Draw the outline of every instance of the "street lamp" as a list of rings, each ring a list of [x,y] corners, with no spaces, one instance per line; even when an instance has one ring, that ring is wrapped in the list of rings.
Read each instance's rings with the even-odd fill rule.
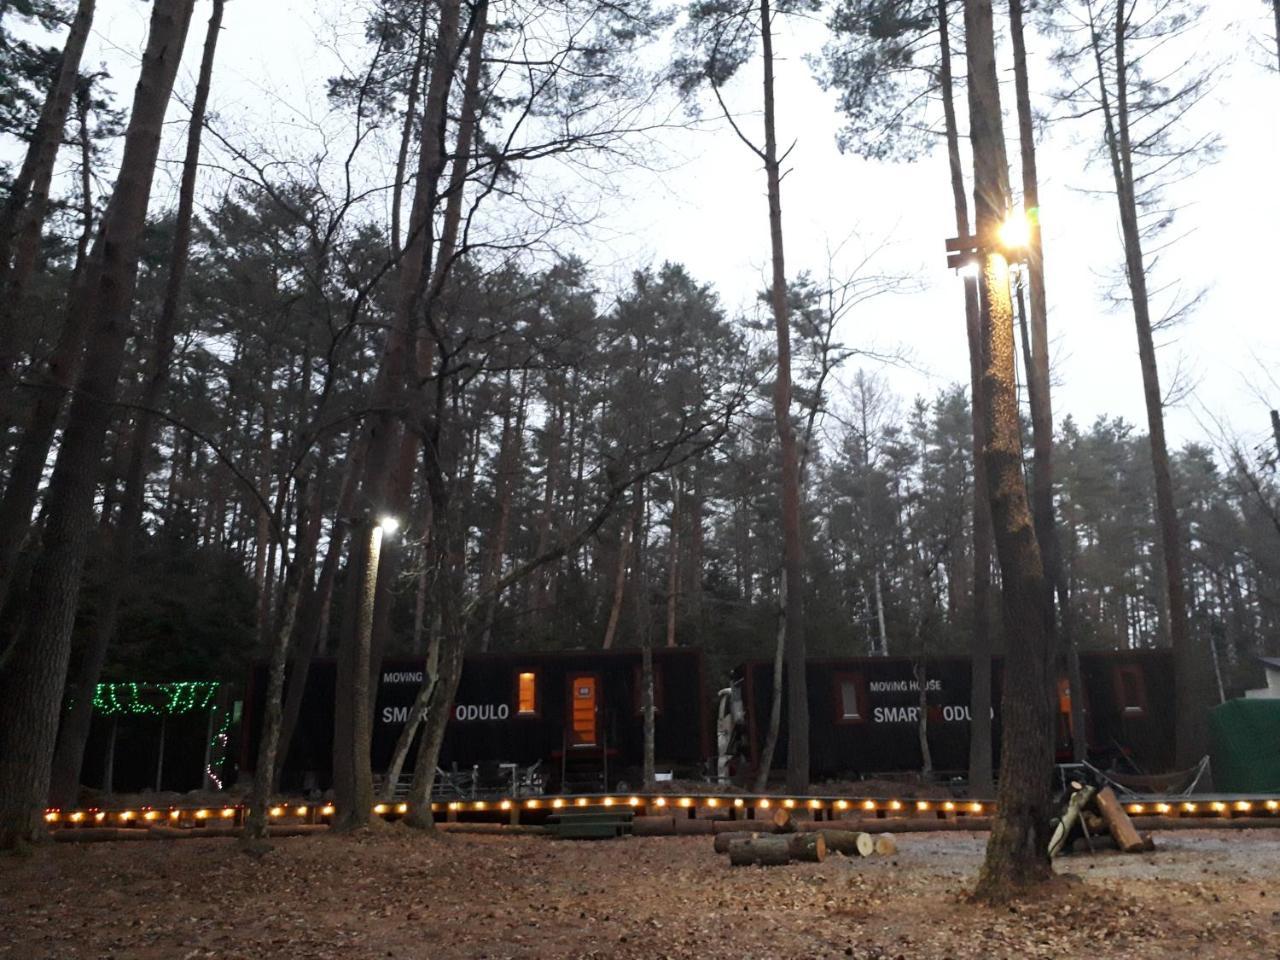
[[[378,519],[377,526],[385,536],[393,536],[398,530],[400,523],[399,519],[390,515],[384,515]]]

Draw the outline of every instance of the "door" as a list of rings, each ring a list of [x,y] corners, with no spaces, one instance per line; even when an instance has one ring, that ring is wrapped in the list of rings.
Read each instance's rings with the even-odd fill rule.
[[[576,674],[569,677],[570,707],[569,725],[570,729],[569,746],[574,747],[583,747],[596,746],[598,741],[599,695],[599,680],[595,674]]]

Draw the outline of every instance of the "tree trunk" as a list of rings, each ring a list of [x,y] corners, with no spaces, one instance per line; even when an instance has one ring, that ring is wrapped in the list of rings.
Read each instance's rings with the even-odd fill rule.
[[[195,0],[155,0],[119,176],[98,242],[101,252],[100,283],[70,305],[68,318],[92,312],[92,365],[87,367],[70,411],[45,501],[43,547],[25,604],[28,615],[0,684],[0,850],[43,835],[42,808],[47,800],[55,739],[93,510],[93,499],[103,443],[117,394],[137,276],[139,250],[164,117]]]
[[[981,266],[980,301],[981,309],[985,454],[996,549],[1001,568],[1004,622],[1008,646],[1002,712],[1002,753],[996,817],[975,894],[981,899],[999,900],[1050,875],[1047,849],[1053,746],[1050,735],[1051,620],[1041,559],[1032,523],[1022,470],[1023,458],[1016,386],[1014,336],[1008,265],[1000,251],[997,233],[1008,202],[1008,178],[996,66],[991,0],[966,0],[965,13],[969,85],[970,131],[974,162],[974,197]]]
[[[92,717],[92,696],[84,695],[96,687],[117,623],[119,608],[141,531],[146,463],[152,436],[155,409],[168,382],[182,292],[188,263],[191,227],[202,131],[225,0],[213,0],[189,127],[169,269],[162,309],[155,328],[151,365],[140,399],[137,420],[131,439],[120,518],[111,536],[112,574],[100,603],[89,645],[81,661],[74,688],[80,693],[63,719],[54,760],[51,803],[62,807],[74,802]]]
[[[787,789],[793,792],[804,792],[809,785],[809,722],[805,662],[805,638],[803,628],[803,554],[801,536],[798,452],[791,417],[791,353],[780,195],[780,163],[777,150],[774,93],[774,65],[770,0],[759,0],[764,77],[763,88],[765,148],[764,159],[767,180],[772,271],[770,297],[776,330],[777,366],[773,403],[780,446],[781,490],[784,564],[788,586],[784,606],[788,684],[788,748]]]
[[[1151,322],[1141,230],[1138,217],[1129,130],[1125,4],[1117,6],[1114,57],[1117,82],[1114,111],[1107,86],[1100,38],[1096,32],[1092,36],[1106,140],[1115,185],[1124,245],[1126,271],[1136,327],[1156,493],[1156,513],[1163,556],[1169,630],[1173,651],[1175,675],[1175,762],[1180,769],[1194,766],[1207,751],[1207,678],[1210,666],[1189,631],[1182,559],[1182,545],[1164,429],[1163,404]]]
[[[282,705],[287,653],[295,625],[302,585],[310,565],[301,552],[297,552],[287,567],[282,615],[271,650],[263,725],[260,737],[258,757],[248,812],[242,838],[250,849],[261,848],[267,834],[267,811],[277,768],[277,751],[281,741]],[[307,521],[306,509],[300,506],[298,517],[298,539],[302,542]],[[299,490],[299,503],[303,501],[303,492]]]
[[[787,605],[788,581],[785,567],[780,575],[779,597],[780,603],[773,670],[769,723],[765,741],[762,747],[754,788],[757,793],[763,793],[766,789],[780,732],[781,710],[784,688],[784,669],[787,622],[785,612]]]
[[[970,360],[973,451],[973,623],[971,645],[971,681],[969,769],[970,794],[988,796],[993,789],[991,706],[991,644],[989,614],[990,603],[991,531],[990,505],[986,474],[983,437],[985,417],[983,401],[980,302],[976,277],[966,276],[964,280],[966,326]],[[970,223],[961,162],[949,39],[948,0],[938,0],[941,69],[940,80],[957,234],[962,237],[970,234]]]
[[[643,499],[637,496],[631,522],[623,525],[619,532],[619,543],[617,555],[617,566],[612,594],[612,602],[602,645],[602,649],[611,649],[617,632],[623,602],[631,545],[631,532],[636,523],[635,516],[643,510]]]
[[[371,415],[366,428],[366,444],[357,508],[371,521],[389,509],[389,487],[402,436],[401,419],[406,411],[406,386],[413,360],[412,343],[431,256],[430,224],[438,194],[437,189],[444,165],[446,110],[459,40],[460,0],[443,0],[422,122],[417,180],[404,249],[397,274],[393,313],[370,396]],[[343,631],[338,658],[350,668],[340,670],[335,696],[353,705],[349,729],[342,729],[335,716],[335,791],[338,808],[348,811],[343,825],[351,830],[368,824],[371,806],[352,794],[368,782],[371,800],[371,758],[349,742],[355,726],[368,722],[355,709],[358,685],[369,685],[370,658],[358,635]],[[366,571],[371,541],[360,538],[352,543],[349,565],[353,571]],[[351,773],[337,766],[352,764]]]
[[[676,640],[679,588],[679,540],[678,531],[680,503],[680,479],[673,475],[671,479],[673,492],[668,545],[668,576],[666,606],[666,646],[672,648],[676,646]]]
[[[273,786],[279,789],[280,779],[296,727],[312,660],[317,650],[324,651],[327,645],[333,594],[355,495],[355,467],[363,458],[359,447],[364,443],[362,435],[357,434],[353,441],[357,448],[349,455],[339,492],[334,521],[329,531],[325,557],[314,589],[309,590],[293,643],[294,655],[283,711],[277,767],[274,773]]]
[[[95,13],[95,0],[80,0],[62,52],[57,76],[45,100],[22,165],[10,189],[4,208],[0,212],[0,344],[0,377],[7,376],[15,358],[11,352],[16,343],[14,327],[22,311],[22,300],[38,259],[42,229],[47,211],[50,186],[71,103],[79,81],[79,67]]]
[[[1033,465],[1032,508],[1037,539],[1040,546],[1052,601],[1052,590],[1060,575],[1053,503],[1053,477],[1052,458],[1053,426],[1043,251],[1039,218],[1037,165],[1024,38],[1022,0],[1010,0],[1011,35],[1014,58],[1015,85],[1020,145],[1024,211],[1029,227],[1026,268],[1029,290],[1030,362],[1027,366],[1027,382],[1033,430]]]
[[[497,489],[498,515],[493,532],[493,542],[489,559],[489,572],[483,588],[488,593],[501,576],[504,558],[506,554],[518,460],[523,447],[523,437],[527,405],[527,370],[522,374],[514,412],[511,408],[511,398],[508,391],[503,434],[499,452],[495,485]],[[487,599],[480,643],[480,652],[487,652],[490,643],[500,596],[496,592]]]
[[[913,673],[918,685],[918,704],[917,733],[921,756],[921,779],[927,781],[933,776],[933,767],[932,756],[928,738],[927,670],[923,659],[913,665]]]

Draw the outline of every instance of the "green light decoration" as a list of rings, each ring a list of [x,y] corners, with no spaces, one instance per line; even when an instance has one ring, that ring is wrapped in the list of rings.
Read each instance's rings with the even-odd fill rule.
[[[106,716],[143,715],[161,717],[181,715],[208,710],[221,684],[216,681],[177,681],[173,682],[151,683],[126,682],[97,684],[93,704],[96,713]]]

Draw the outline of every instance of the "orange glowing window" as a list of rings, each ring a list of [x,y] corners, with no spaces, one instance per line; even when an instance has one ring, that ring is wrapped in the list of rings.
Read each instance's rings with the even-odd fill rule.
[[[537,714],[537,675],[533,672],[519,672],[517,680],[517,714],[528,716]]]

